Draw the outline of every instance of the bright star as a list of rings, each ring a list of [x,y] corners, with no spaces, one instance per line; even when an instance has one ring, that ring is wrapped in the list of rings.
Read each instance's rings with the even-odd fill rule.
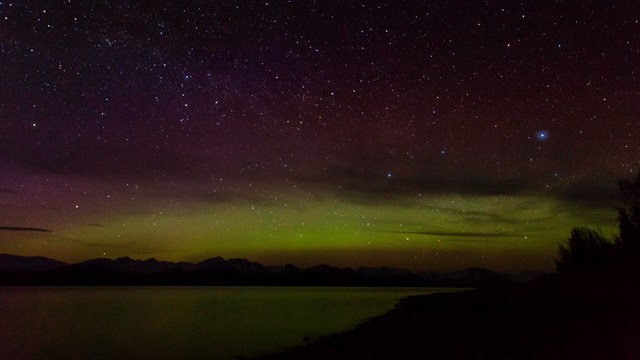
[[[549,138],[549,134],[548,131],[544,130],[539,130],[536,134],[536,139],[539,141],[545,141]]]

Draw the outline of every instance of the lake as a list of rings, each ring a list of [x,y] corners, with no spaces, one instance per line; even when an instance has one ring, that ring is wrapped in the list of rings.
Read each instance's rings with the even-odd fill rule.
[[[0,359],[79,359],[152,358],[227,359],[242,356],[255,356],[302,344],[304,340],[350,329],[359,323],[393,308],[399,298],[414,295],[448,291],[452,289],[423,288],[245,287],[0,287]]]

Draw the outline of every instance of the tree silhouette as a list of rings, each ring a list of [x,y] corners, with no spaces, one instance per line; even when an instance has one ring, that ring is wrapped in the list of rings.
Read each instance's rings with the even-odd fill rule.
[[[629,259],[640,260],[640,170],[635,180],[627,180],[617,182],[624,199],[622,207],[618,209],[619,234],[615,240],[615,245],[611,243],[605,238],[600,230],[594,230],[587,227],[575,227],[572,231],[566,247],[560,244],[558,252],[559,258],[556,262],[557,271],[562,271],[600,264],[620,259]]]
[[[559,244],[559,254],[560,260],[556,261],[557,270],[562,271],[601,264],[612,261],[614,253],[614,245],[606,239],[600,230],[596,230],[586,227],[577,227],[572,229],[571,236],[568,241],[568,247]]]
[[[624,206],[618,209],[618,215],[620,233],[617,241],[618,253],[623,258],[640,258],[640,171],[638,177],[632,181],[621,181],[618,183],[621,191],[624,197]]]

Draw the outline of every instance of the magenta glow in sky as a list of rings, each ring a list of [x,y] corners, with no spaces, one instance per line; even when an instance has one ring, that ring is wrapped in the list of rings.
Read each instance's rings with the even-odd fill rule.
[[[0,251],[73,260],[102,256],[156,257],[169,260],[198,259],[218,255],[303,264],[326,262],[347,266],[388,264],[413,268],[455,268],[477,265],[498,268],[551,267],[558,242],[566,239],[572,226],[587,224],[615,227],[616,179],[632,177],[640,166],[640,90],[638,79],[640,60],[640,5],[636,2],[493,2],[405,1],[373,2],[321,1],[227,2],[199,1],[152,3],[139,1],[93,2],[2,1],[0,13]]]

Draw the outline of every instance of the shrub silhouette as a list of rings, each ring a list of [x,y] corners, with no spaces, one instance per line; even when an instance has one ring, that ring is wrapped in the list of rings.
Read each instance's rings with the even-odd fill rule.
[[[615,240],[615,244],[611,243],[605,238],[600,230],[594,230],[587,227],[577,227],[572,230],[567,247],[559,244],[559,260],[556,260],[557,271],[562,271],[596,265],[620,259],[629,259],[640,260],[640,172],[635,180],[617,182],[624,198],[623,206],[618,209],[619,234]]]
[[[596,230],[586,227],[577,227],[572,229],[571,236],[568,241],[568,247],[559,244],[559,254],[560,260],[556,261],[557,271],[564,271],[570,269],[581,268],[609,262],[613,259],[614,251],[614,247],[613,243],[608,242],[600,230]]]

